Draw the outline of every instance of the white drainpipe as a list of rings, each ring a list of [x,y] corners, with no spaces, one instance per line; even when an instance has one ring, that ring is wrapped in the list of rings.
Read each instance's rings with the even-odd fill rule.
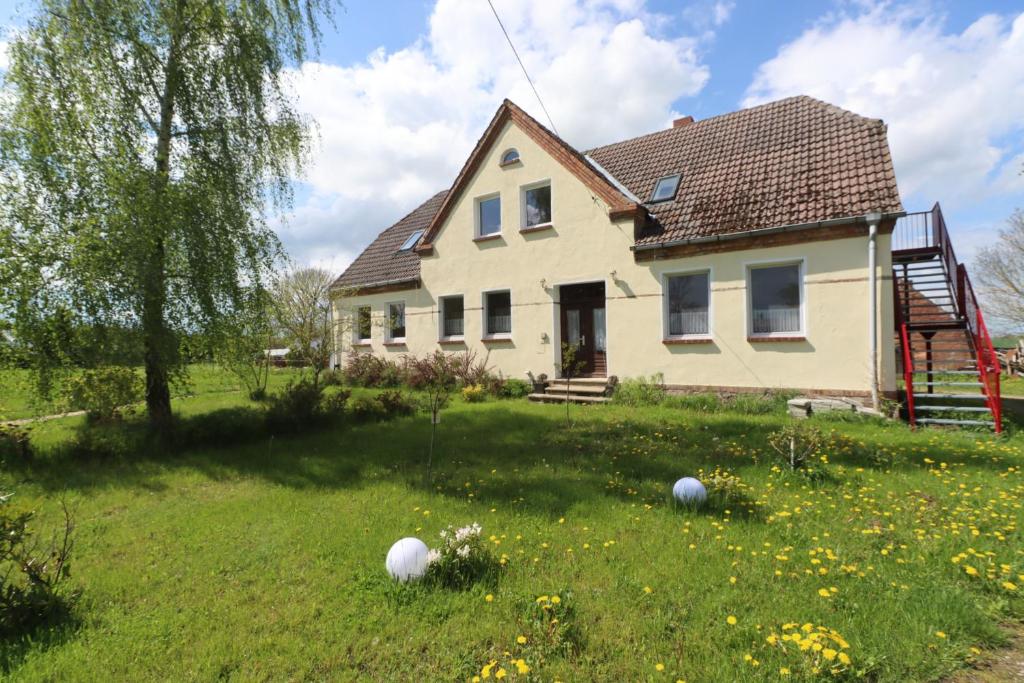
[[[877,284],[877,235],[878,225],[881,219],[881,213],[870,213],[864,216],[869,226],[868,260],[869,302],[869,359],[871,370],[871,394],[872,408],[876,411],[880,410],[879,392],[878,351],[878,307]]]

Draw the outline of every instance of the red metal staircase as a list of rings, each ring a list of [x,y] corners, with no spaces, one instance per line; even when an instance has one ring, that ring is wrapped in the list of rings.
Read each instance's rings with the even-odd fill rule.
[[[988,426],[999,434],[1002,430],[999,378],[1000,367],[965,267],[957,261],[939,205],[935,204],[931,211],[909,214],[898,220],[893,236],[892,254],[897,334],[900,348],[899,360],[903,377],[907,418],[912,426],[922,424],[970,426]]]

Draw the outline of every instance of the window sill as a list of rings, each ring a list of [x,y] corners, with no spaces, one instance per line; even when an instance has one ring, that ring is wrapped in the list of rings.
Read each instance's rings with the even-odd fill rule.
[[[662,343],[666,345],[676,345],[699,344],[710,344],[714,343],[713,338],[709,337],[694,337],[690,338],[682,337],[670,337],[662,340]]]
[[[492,343],[511,342],[512,338],[511,334],[505,334],[501,335],[492,335],[486,336],[481,339],[481,342],[486,343]]]
[[[806,341],[806,337],[802,335],[782,336],[749,336],[748,334],[747,341],[751,343],[775,343],[798,342],[802,342]]]
[[[465,344],[465,339],[461,336],[453,336],[451,337],[445,337],[438,339],[438,344],[445,345],[458,345]]]
[[[522,164],[521,159],[517,159],[510,161],[504,162],[500,162],[499,165],[500,168],[507,168],[515,166]]]
[[[548,230],[553,229],[553,223],[550,222],[536,225],[528,226],[521,228],[519,232],[522,234],[526,234]]]
[[[352,343],[352,347],[359,348],[368,348],[372,347],[372,341],[358,341]]]
[[[406,342],[404,338],[400,339],[395,339],[384,342],[384,346],[391,347],[406,346]]]
[[[501,239],[502,237],[501,232],[489,235],[475,237],[473,241],[478,243],[491,241]]]

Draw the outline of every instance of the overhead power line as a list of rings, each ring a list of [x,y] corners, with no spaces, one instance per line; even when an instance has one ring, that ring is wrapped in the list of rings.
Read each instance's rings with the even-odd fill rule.
[[[490,7],[499,25],[523,72],[539,103],[548,121],[552,131],[557,135],[559,135],[552,118],[545,105],[520,56],[514,45],[510,36],[503,24],[493,4],[492,0],[487,0]]]

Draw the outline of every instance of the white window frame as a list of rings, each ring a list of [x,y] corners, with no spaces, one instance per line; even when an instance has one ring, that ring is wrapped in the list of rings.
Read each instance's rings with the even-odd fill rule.
[[[521,157],[517,148],[511,147],[503,151],[500,158],[499,163],[500,166],[509,166],[517,163],[521,163]],[[515,153],[515,158],[507,161],[506,158],[511,153]]]
[[[456,293],[443,295],[438,297],[438,337],[439,341],[462,341],[465,337],[466,313],[466,298],[464,294]],[[450,299],[461,298],[463,303],[463,333],[460,335],[445,335],[445,302]]]
[[[405,342],[408,334],[408,314],[406,300],[396,300],[385,303],[385,308],[387,317],[386,324],[386,340],[391,343],[401,343]],[[391,306],[400,304],[403,308],[403,320],[405,331],[405,336],[399,337],[393,336],[392,323]]]
[[[807,309],[805,279],[806,275],[806,258],[802,257],[787,259],[778,259],[748,262],[744,264],[746,296],[746,323],[747,337],[754,339],[764,339],[798,337],[806,338],[808,334],[808,328],[806,314]],[[796,266],[798,270],[799,313],[800,327],[798,331],[767,333],[755,333],[753,323],[753,304],[752,271],[757,269],[783,266]]]
[[[520,204],[520,230],[528,230],[539,229],[552,226],[554,219],[554,196],[551,179],[549,178],[537,181],[521,186],[519,194]],[[547,186],[551,190],[550,195],[550,207],[551,219],[546,222],[531,225],[527,223],[527,208],[526,195],[528,191]]]
[[[480,196],[475,198],[473,203],[474,211],[474,237],[477,239],[483,239],[494,238],[502,234],[504,225],[503,226],[502,205],[500,192],[496,192],[489,194]],[[482,203],[494,199],[499,199],[499,227],[497,232],[486,234],[482,234],[481,213],[481,207]]]
[[[353,343],[358,344],[367,344],[372,342],[373,316],[373,309],[371,305],[356,305],[353,317],[354,321],[353,330]],[[370,336],[365,338],[361,337],[360,330],[360,311],[368,308],[370,321]]]
[[[512,339],[513,321],[514,323],[512,312],[513,307],[510,287],[502,287],[483,291],[481,295],[482,321],[482,338],[486,340],[503,339]],[[509,311],[510,321],[508,333],[490,333],[488,325],[488,296],[492,294],[505,293],[506,291],[509,295],[510,307]]]
[[[713,339],[713,326],[714,306],[712,294],[713,268],[709,267],[669,271],[662,274],[662,285],[663,305],[662,309],[663,323],[663,340],[676,340],[680,339],[693,340]],[[692,334],[674,335],[670,334],[670,323],[669,319],[670,309],[669,278],[674,277],[703,274],[707,276],[708,296],[708,332],[704,334]]]

